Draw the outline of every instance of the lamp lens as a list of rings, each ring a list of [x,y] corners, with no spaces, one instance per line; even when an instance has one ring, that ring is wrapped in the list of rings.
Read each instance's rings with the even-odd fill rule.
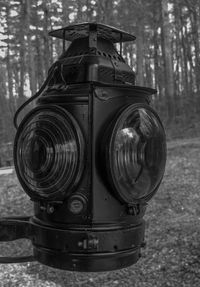
[[[115,124],[111,138],[109,148],[110,169],[114,185],[118,193],[123,200],[127,202],[144,199],[148,197],[159,185],[163,176],[164,172],[166,157],[166,145],[164,129],[156,113],[149,107],[138,107],[137,105],[133,105],[125,109],[119,117]]]
[[[44,106],[35,109],[24,119],[19,128],[17,133],[14,154],[16,171],[26,190],[31,195],[39,195],[40,197],[47,198],[61,196],[69,191],[72,184],[76,184],[82,170],[83,160],[83,153],[84,151],[82,134],[78,125],[74,118],[67,111],[60,107],[56,106]]]

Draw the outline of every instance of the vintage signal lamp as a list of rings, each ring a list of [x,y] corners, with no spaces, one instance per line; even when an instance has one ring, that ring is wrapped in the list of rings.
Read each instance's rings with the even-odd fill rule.
[[[135,40],[135,37],[123,31],[106,25],[94,23],[82,23],[49,32],[52,37],[63,39],[63,53],[50,69],[48,77],[41,89],[31,100],[37,97],[37,105],[22,120],[17,130],[14,146],[14,160],[17,176],[24,190],[34,203],[34,216],[25,218],[10,218],[0,219],[0,240],[5,241],[28,237],[33,243],[33,256],[21,258],[1,258],[1,262],[18,262],[32,260],[57,268],[78,271],[105,271],[126,267],[136,262],[140,256],[140,250],[144,243],[145,224],[143,218],[147,204],[159,187],[164,173],[166,158],[166,142],[164,128],[157,114],[150,106],[150,96],[157,92],[153,89],[135,86],[135,74],[122,58],[122,42]],[[65,40],[73,42],[65,51]],[[15,117],[15,125],[18,114],[24,106],[24,104],[18,111]],[[120,52],[114,46],[119,42]]]

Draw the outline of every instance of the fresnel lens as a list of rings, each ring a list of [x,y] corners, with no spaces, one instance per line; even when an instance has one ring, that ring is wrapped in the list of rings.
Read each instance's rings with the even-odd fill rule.
[[[107,147],[107,169],[111,176],[109,177],[116,193],[124,202],[133,204],[136,203],[148,201],[153,194],[157,189],[161,181],[165,164],[165,138],[162,125],[158,117],[155,113],[149,106],[142,104],[132,104],[121,113],[114,124]]]
[[[36,108],[25,117],[18,130],[15,141],[15,164],[18,177],[24,189],[32,198],[42,199],[52,199],[59,198],[61,199],[67,196],[72,184],[74,188],[82,172],[83,166],[84,143],[82,133],[78,124],[74,118],[64,109],[55,105],[42,105]]]
[[[157,91],[150,88],[135,86],[135,74],[122,58],[122,42],[135,40],[134,36],[112,27],[95,23],[82,23],[49,32],[51,36],[63,39],[63,53],[50,69],[47,79],[37,94],[20,107],[13,120],[17,129],[14,146],[14,160],[16,172],[23,189],[34,203],[34,216],[22,218],[6,218],[0,220],[0,240],[4,241],[27,238],[32,241],[33,255],[28,257],[0,258],[0,262],[4,263],[34,260],[56,268],[78,271],[97,271],[112,270],[129,266],[140,258],[140,250],[144,243],[144,222],[143,218],[147,204],[159,187],[164,173],[166,157],[166,146],[165,133],[161,122],[157,114],[149,105],[150,96]],[[20,111],[32,100],[37,98],[37,106],[25,116],[18,127],[17,118]],[[71,41],[69,48],[65,50],[65,40]],[[120,43],[120,53],[115,47],[114,43]]]

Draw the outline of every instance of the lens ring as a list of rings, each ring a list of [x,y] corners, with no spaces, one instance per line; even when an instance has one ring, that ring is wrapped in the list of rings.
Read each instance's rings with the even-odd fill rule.
[[[157,114],[152,108],[145,104],[132,104],[121,111],[113,121],[108,131],[107,141],[108,147],[106,150],[106,168],[109,181],[116,195],[121,201],[134,204],[136,203],[147,202],[153,195],[155,193],[161,182],[164,172],[166,160],[166,140],[163,126]]]
[[[24,118],[19,127],[15,138],[14,149],[14,162],[17,175],[24,189],[31,198],[56,199],[61,199],[67,196],[78,183],[82,174],[84,161],[84,141],[82,133],[78,124],[73,116],[63,108],[56,105],[42,105],[34,109]]]
[[[45,128],[40,129],[40,133],[41,135],[41,131],[45,131],[49,133],[48,134],[50,137],[51,135],[50,140],[54,141],[54,143],[57,143],[57,136],[56,138],[55,134],[53,134],[51,129],[48,130],[48,128],[47,130],[48,124],[53,124],[49,121],[45,121],[47,120],[43,121],[43,124],[45,124]],[[48,176],[46,179],[43,180],[48,181],[52,179],[48,177],[50,176],[49,175],[48,173],[47,177]],[[53,177],[55,172],[56,172],[55,169],[55,165],[54,167],[53,174],[49,174],[51,175],[51,177]],[[58,131],[59,131],[60,127],[56,125],[55,126]],[[69,176],[66,172],[65,176],[67,177]],[[56,181],[55,184],[53,185],[56,185]],[[48,127],[51,128],[51,127],[52,126]],[[64,160],[63,157],[62,160]],[[64,171],[65,170],[61,171],[64,172]],[[54,188],[54,186],[51,187]],[[45,188],[48,189],[48,188],[49,187]],[[61,131],[60,132],[61,134]],[[70,173],[70,170],[69,171]]]

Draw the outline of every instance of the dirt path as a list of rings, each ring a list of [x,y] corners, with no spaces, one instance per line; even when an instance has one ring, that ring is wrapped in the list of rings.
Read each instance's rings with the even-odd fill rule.
[[[167,147],[168,149],[172,149],[177,147],[180,146],[180,147],[183,146],[189,145],[193,145],[197,146],[196,145],[200,146],[200,137],[198,137],[196,138],[182,139],[174,140],[167,142]]]

